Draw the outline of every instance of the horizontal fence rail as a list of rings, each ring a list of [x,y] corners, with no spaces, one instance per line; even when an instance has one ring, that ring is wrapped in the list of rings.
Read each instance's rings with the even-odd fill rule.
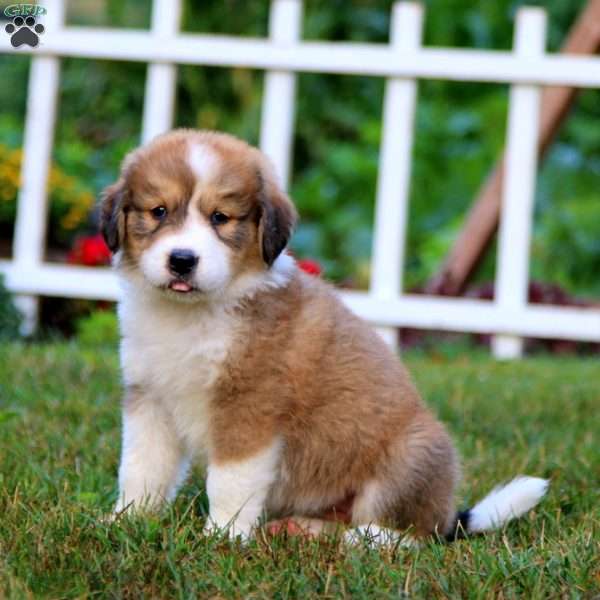
[[[458,332],[497,333],[556,339],[575,339],[592,342],[599,342],[600,312],[596,309],[584,309],[538,305],[531,305],[515,310],[498,308],[492,301],[461,298],[433,297],[411,294],[406,294],[390,300],[378,299],[368,292],[350,291],[340,291],[339,295],[352,310],[367,320],[381,326],[410,327]],[[13,269],[9,261],[0,261],[0,269],[10,274],[10,288],[16,293],[115,301],[119,299],[120,291],[117,279],[109,268],[91,268],[48,264],[24,271]]]
[[[0,36],[0,53],[32,54],[25,132],[24,155],[12,260],[0,261],[0,269],[26,318],[25,334],[35,329],[38,295],[117,300],[120,292],[116,277],[109,269],[77,267],[44,262],[47,203],[46,185],[54,130],[61,57],[73,57],[148,62],[148,71],[142,119],[142,142],[172,127],[177,64],[261,69],[266,71],[260,134],[260,147],[270,156],[285,187],[291,172],[297,71],[386,77],[379,173],[377,186],[371,284],[368,292],[339,292],[351,309],[375,325],[390,344],[395,344],[395,327],[495,334],[493,348],[495,356],[506,358],[521,356],[523,336],[600,342],[600,310],[596,308],[569,308],[528,304],[529,256],[539,129],[540,86],[600,87],[600,58],[545,53],[545,11],[523,7],[517,14],[514,47],[511,52],[421,47],[423,7],[413,2],[395,2],[392,11],[389,44],[301,41],[302,0],[272,0],[268,38],[262,39],[180,33],[181,0],[154,0],[151,31],[64,27],[64,0],[46,0],[45,31],[40,47],[13,49],[7,36]],[[414,121],[419,79],[511,83],[507,140],[507,160],[500,231],[495,301],[432,297],[403,293],[403,279]]]
[[[164,40],[157,47],[155,38],[146,31],[129,31],[80,27],[70,27],[63,29],[59,37],[45,40],[44,46],[36,49],[27,48],[20,52],[40,55],[133,61],[248,68],[265,70],[296,71],[337,74],[436,79],[481,82],[516,83],[531,83],[541,85],[564,85],[576,87],[600,87],[600,58],[550,55],[519,62],[511,52],[454,49],[450,48],[424,48],[399,55],[392,48],[381,44],[330,42],[303,42],[286,46],[275,46],[273,42],[266,40],[195,34],[180,34],[175,38]],[[0,52],[15,51],[4,38],[0,44]]]

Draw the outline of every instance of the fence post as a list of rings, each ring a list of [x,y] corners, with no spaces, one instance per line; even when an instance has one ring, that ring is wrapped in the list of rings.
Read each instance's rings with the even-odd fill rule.
[[[23,272],[36,269],[44,260],[48,207],[48,178],[51,165],[57,100],[60,72],[60,59],[53,56],[32,56],[30,68],[21,170],[22,184],[18,195],[13,244],[13,269]],[[21,329],[22,335],[28,336],[34,333],[38,323],[39,297],[31,295],[16,295],[13,301],[24,317]],[[65,7],[63,0],[49,0],[41,4],[49,11],[44,15],[45,39],[58,34],[64,23]]]
[[[415,79],[394,78],[387,79],[385,88],[380,155],[380,165],[378,175],[370,294],[379,299],[393,299],[402,293],[402,282],[407,231],[408,203],[409,199],[414,122],[417,91],[417,83]],[[410,53],[419,49],[422,37],[423,9],[419,3],[398,2],[393,5],[390,28],[390,45],[400,53]],[[397,345],[397,329],[389,328],[377,328],[385,341],[395,349]]]
[[[260,135],[260,148],[270,159],[274,165],[276,173],[283,188],[287,189],[289,185],[293,135],[296,76],[295,72],[279,71],[266,71],[265,76]],[[292,45],[301,38],[302,12],[302,0],[272,0],[269,25],[270,38],[275,44]]]
[[[528,298],[530,245],[537,167],[537,147],[541,93],[541,87],[528,84],[511,85],[508,124],[506,161],[499,229],[497,271],[495,286],[495,303],[499,308],[518,311],[526,306]],[[524,61],[541,56],[545,50],[546,26],[546,12],[541,8],[522,8],[517,14],[514,44],[514,51],[517,57]],[[492,347],[495,357],[504,359],[521,357],[523,349],[523,338],[511,335],[498,335],[493,338]]]
[[[148,63],[144,101],[144,109],[142,125],[142,142],[146,143],[156,136],[169,130],[172,126],[176,90],[177,68],[175,64],[154,62]],[[180,0],[154,0],[152,7],[152,19],[151,30],[156,39],[158,45],[161,39],[167,38],[177,35],[180,26],[182,6]]]

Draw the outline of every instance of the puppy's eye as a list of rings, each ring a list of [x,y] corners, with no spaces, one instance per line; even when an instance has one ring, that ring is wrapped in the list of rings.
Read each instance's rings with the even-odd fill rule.
[[[222,225],[228,222],[229,221],[229,217],[223,213],[218,211],[216,211],[211,214],[210,220],[213,225]]]
[[[161,206],[154,207],[151,211],[150,211],[153,217],[159,220],[161,220],[167,215],[167,211],[166,207],[161,205]]]

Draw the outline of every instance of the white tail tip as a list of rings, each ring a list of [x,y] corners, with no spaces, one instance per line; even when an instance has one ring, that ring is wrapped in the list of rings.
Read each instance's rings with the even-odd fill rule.
[[[469,511],[468,532],[480,532],[499,528],[512,519],[520,517],[539,503],[548,489],[549,481],[545,479],[523,476],[518,476],[506,485],[497,487]]]

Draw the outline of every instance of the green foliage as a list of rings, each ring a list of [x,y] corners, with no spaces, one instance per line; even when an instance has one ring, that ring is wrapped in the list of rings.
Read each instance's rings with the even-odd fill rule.
[[[220,598],[398,598],[591,598],[599,592],[597,539],[600,535],[599,474],[597,360],[538,358],[507,364],[465,353],[451,360],[408,355],[407,363],[425,397],[448,425],[464,458],[464,481],[458,493],[461,505],[470,505],[498,483],[522,472],[551,478],[550,494],[531,514],[499,531],[450,544],[428,543],[417,549],[378,550],[344,547],[330,539],[307,542],[283,539],[253,541],[242,547],[203,533],[206,500],[200,471],[193,474],[173,506],[159,515],[146,518],[120,518],[115,524],[103,520],[115,500],[120,431],[120,384],[116,351],[106,348],[63,343],[42,345],[0,344],[0,591],[0,598],[85,598],[89,597]]]
[[[94,204],[94,198],[84,180],[78,177],[68,175],[54,163],[50,165],[48,176],[48,185],[50,198],[49,219],[49,243],[56,245],[67,244],[77,232],[88,226],[89,213]],[[21,148],[14,148],[0,142],[0,233],[9,229],[16,216],[17,198],[20,182],[21,163],[23,154]],[[5,140],[11,140],[14,136],[13,126],[6,118],[2,124],[0,120],[0,130],[3,134]]]
[[[80,318],[76,324],[76,339],[84,346],[96,347],[105,345],[116,346],[119,339],[118,322],[116,314],[112,311],[108,310],[96,310],[87,316]]]
[[[311,256],[324,262],[327,277],[365,287],[368,282],[384,84],[380,78],[300,74],[298,80],[294,170],[290,191],[303,216],[292,247],[299,256]],[[470,203],[503,148],[507,110],[507,87],[502,85],[433,81],[419,83],[419,101],[416,119],[405,287],[420,285],[434,273],[458,233]],[[573,292],[600,294],[600,279],[594,277],[600,257],[597,244],[580,238],[593,236],[592,218],[599,203],[600,143],[600,91],[583,91],[540,173],[537,198],[538,217],[535,225],[532,273],[545,281],[559,282]],[[61,109],[54,156],[58,167],[96,193],[115,178],[123,155],[139,142],[146,65],[138,63],[65,59],[62,74]],[[182,66],[178,70],[176,126],[224,129],[256,143],[258,139],[263,73],[242,69]],[[524,1],[505,0],[483,3],[452,0],[443,3],[426,2],[425,44],[441,46],[510,49],[515,11]],[[387,42],[391,0],[307,0],[303,26],[304,39]],[[269,3],[226,0],[219,2],[184,1],[183,31],[253,36],[267,35]],[[25,104],[27,59],[13,54],[0,56],[0,75],[12,85],[0,88],[0,141],[12,148],[18,146]],[[103,2],[69,3],[69,21],[75,24],[146,28],[150,21],[150,0],[107,0]],[[558,49],[584,1],[531,2],[544,6],[549,13],[549,48]],[[484,263],[479,277],[488,278],[494,274],[493,254]],[[60,241],[51,230],[51,240]]]
[[[22,320],[21,315],[13,303],[12,296],[4,286],[3,277],[4,276],[0,275],[0,341],[14,339],[19,336],[19,330]]]
[[[534,277],[541,278],[539,274],[552,269],[555,282],[567,288],[572,287],[575,280],[584,291],[597,295],[600,294],[600,284],[598,276],[600,272],[600,236],[597,228],[600,223],[600,202],[597,196],[591,194],[574,198],[572,202],[558,207],[552,219],[545,213],[540,216],[539,232],[534,247]],[[544,239],[552,240],[551,244],[539,242]],[[568,261],[565,260],[564,252],[568,249]]]

